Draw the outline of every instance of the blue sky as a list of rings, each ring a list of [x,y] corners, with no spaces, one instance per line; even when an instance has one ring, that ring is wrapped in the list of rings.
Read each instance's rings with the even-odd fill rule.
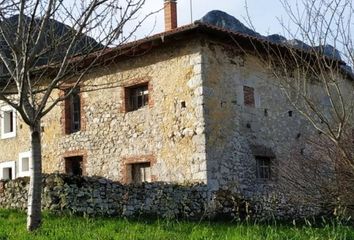
[[[283,33],[282,28],[277,18],[283,18],[286,23],[288,23],[287,16],[279,0],[247,0],[248,11],[252,19],[253,24],[257,31],[262,34]],[[207,12],[215,9],[224,11],[240,20],[241,22],[246,23],[244,19],[247,16],[245,0],[192,0],[193,12],[193,20],[199,19],[207,13]],[[145,23],[143,27],[136,35],[137,39],[143,37],[152,32],[155,33],[163,31],[164,22],[162,10],[160,12],[149,18]],[[190,0],[177,0],[178,8],[178,24],[179,26],[191,23],[190,10]],[[163,0],[147,0],[141,15],[163,8]],[[293,2],[297,2],[294,0],[290,1]]]

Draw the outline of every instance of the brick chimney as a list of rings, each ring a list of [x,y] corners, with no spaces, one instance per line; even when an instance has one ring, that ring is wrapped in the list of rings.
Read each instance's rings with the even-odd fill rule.
[[[165,31],[168,31],[177,28],[177,4],[176,0],[164,0],[164,6],[165,24]]]

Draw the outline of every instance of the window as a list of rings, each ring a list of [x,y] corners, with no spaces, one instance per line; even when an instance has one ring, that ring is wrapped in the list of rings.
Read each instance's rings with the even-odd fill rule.
[[[148,162],[144,163],[139,163],[131,164],[131,178],[133,183],[151,182],[151,172],[150,163]]]
[[[68,134],[80,131],[81,127],[81,101],[79,91],[77,88],[65,101],[65,129],[67,134]]]
[[[19,177],[31,176],[30,175],[31,153],[30,151],[28,152],[20,153],[19,156]]]
[[[0,179],[6,180],[10,180],[15,178],[15,161],[10,161],[6,162],[0,163]]]
[[[126,183],[137,183],[157,181],[157,176],[153,174],[152,168],[156,163],[156,158],[152,153],[147,155],[138,155],[126,157],[123,157],[120,162],[121,162],[120,169],[119,168],[120,181]]]
[[[256,178],[259,180],[270,180],[271,178],[271,158],[269,157],[264,157],[256,156]]]
[[[254,88],[247,86],[243,86],[244,105],[246,106],[255,107],[255,101]]]
[[[129,111],[133,111],[148,105],[149,101],[149,96],[148,83],[146,83],[138,86],[128,87],[125,89],[126,101],[126,110]]]
[[[23,157],[21,160],[22,167],[22,171],[24,172],[28,172],[29,170],[29,157]]]
[[[65,158],[65,170],[66,174],[71,175],[78,176],[82,176],[83,174],[83,156],[76,156],[72,157],[69,157]]]
[[[2,179],[9,180],[13,179],[13,172],[12,168],[3,168],[3,170]]]
[[[5,106],[1,108],[1,137],[2,139],[15,137],[16,135],[16,112],[12,107],[8,106]]]

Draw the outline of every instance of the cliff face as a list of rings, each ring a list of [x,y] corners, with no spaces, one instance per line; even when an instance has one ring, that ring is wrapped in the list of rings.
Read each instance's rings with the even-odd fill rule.
[[[222,11],[214,10],[209,12],[203,17],[199,20],[204,23],[208,24],[231,31],[237,32],[248,35],[254,37],[260,38],[275,43],[288,45],[293,47],[300,48],[307,50],[311,50],[312,49],[320,52],[326,56],[337,60],[341,60],[340,52],[335,48],[329,44],[318,46],[311,46],[298,39],[286,39],[285,37],[278,34],[274,34],[266,36],[264,36],[253,30],[245,26],[244,24],[234,17]]]
[[[26,29],[26,33],[30,29],[30,25],[33,24],[28,45],[27,46],[30,51],[31,51],[39,47],[39,53],[33,63],[34,66],[40,66],[61,61],[66,53],[68,49],[73,37],[77,32],[72,28],[65,24],[52,19],[50,19],[45,29],[44,37],[39,41],[37,41],[38,36],[42,23],[40,18],[33,19],[27,16],[23,16],[23,24]],[[9,46],[8,42],[15,42],[16,38],[16,31],[19,24],[19,15],[14,15],[0,22],[0,25],[3,33],[0,37],[0,48],[2,53],[9,59],[13,59],[13,52]],[[70,52],[71,56],[88,53],[99,49],[104,46],[98,43],[94,39],[83,34],[81,35]],[[5,66],[2,66],[2,75],[7,74],[8,72]]]
[[[216,26],[217,27],[225,29],[231,31],[238,32],[252,36],[257,37],[262,37],[260,34],[252,30],[244,25],[244,24],[234,17],[222,11],[216,10],[215,10],[208,12],[201,20],[201,22]]]

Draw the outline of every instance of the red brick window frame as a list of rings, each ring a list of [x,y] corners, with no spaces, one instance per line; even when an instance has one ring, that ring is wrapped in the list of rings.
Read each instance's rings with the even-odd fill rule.
[[[135,182],[134,181],[133,177],[134,178],[133,174],[135,165],[136,166],[140,166],[139,165],[143,167],[145,166],[150,168],[150,173],[156,163],[156,159],[154,155],[140,155],[142,156],[124,157],[121,162],[120,167],[120,181],[123,183],[127,184]],[[156,175],[151,174],[150,177],[150,182],[157,181],[157,179]]]
[[[64,173],[68,173],[69,169],[68,162],[73,159],[77,157],[82,157],[80,165],[81,167],[81,174],[82,176],[87,175],[87,152],[84,150],[72,150],[74,151],[69,151],[64,153],[63,156],[64,167],[63,170]]]
[[[255,91],[253,87],[245,86],[243,86],[244,103],[245,106],[255,107]]]
[[[80,91],[80,88],[78,87],[77,93],[75,93],[64,100],[62,104],[62,114],[61,119],[62,131],[63,135],[73,134],[72,133],[86,130],[86,121],[84,111],[84,102],[83,95]],[[73,127],[73,123],[72,119],[74,114],[79,114],[79,127],[75,129]],[[73,107],[74,101],[76,101],[79,100],[79,108],[77,112],[73,114]],[[70,90],[70,86],[61,90],[60,95],[64,96],[66,92]]]
[[[122,93],[121,91],[122,99],[122,105],[120,111],[121,112],[129,112],[137,110],[146,106],[150,107],[149,108],[153,107],[154,102],[152,98],[153,88],[152,84],[149,77],[145,78],[142,78],[130,80],[129,82],[122,87]]]

